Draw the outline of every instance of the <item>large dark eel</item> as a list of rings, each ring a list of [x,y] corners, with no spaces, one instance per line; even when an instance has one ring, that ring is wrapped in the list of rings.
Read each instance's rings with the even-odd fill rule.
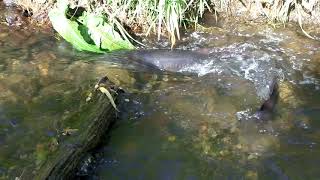
[[[200,62],[203,60],[208,59],[209,54],[200,50],[199,51],[183,50],[169,50],[153,49],[151,50],[143,50],[133,51],[129,53],[129,58],[144,65],[158,69],[159,69],[167,71],[176,72],[180,70],[185,67],[187,67]]]
[[[274,78],[272,83],[270,87],[270,89],[269,98],[262,104],[260,108],[255,114],[258,119],[258,120],[265,121],[263,120],[268,120],[272,119],[272,117],[276,104],[278,100],[279,94],[278,87],[278,83],[276,78]]]
[[[129,53],[129,57],[130,59],[147,66],[153,68],[167,71],[176,72],[180,70],[185,67],[191,66],[204,60],[208,59],[209,55],[210,55],[208,49],[201,49],[197,51],[185,50],[166,50],[155,49],[151,50],[142,50],[134,51]],[[271,83],[269,93],[269,97],[261,106],[255,114],[259,120],[267,120],[271,119],[278,97],[278,85],[277,80],[275,77]]]

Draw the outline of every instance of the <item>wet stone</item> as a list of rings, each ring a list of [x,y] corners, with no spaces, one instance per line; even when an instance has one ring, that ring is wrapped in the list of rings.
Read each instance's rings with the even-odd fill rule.
[[[7,37],[8,35],[8,33],[0,33],[0,38],[3,39]]]

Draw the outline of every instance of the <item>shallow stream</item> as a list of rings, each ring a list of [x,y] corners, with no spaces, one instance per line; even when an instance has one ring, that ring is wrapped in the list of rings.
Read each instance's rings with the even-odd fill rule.
[[[219,24],[219,26],[200,29],[196,32],[186,32],[177,47],[179,49],[198,50],[205,47],[212,53],[208,59],[198,64],[184,67],[177,72],[156,71],[143,64],[131,61],[126,52],[119,52],[106,55],[97,55],[75,51],[69,44],[50,35],[23,29],[15,29],[2,22],[0,26],[0,179],[13,179],[17,177],[32,177],[45,158],[45,148],[55,146],[44,142],[55,143],[61,130],[72,127],[65,127],[62,120],[79,109],[79,102],[85,101],[87,95],[97,81],[105,75],[127,92],[120,98],[119,117],[112,130],[105,138],[101,146],[91,152],[83,163],[77,174],[79,178],[90,179],[281,179],[317,179],[320,175],[318,165],[320,161],[320,50],[320,42],[309,39],[300,34],[300,30],[292,26],[274,29],[270,26],[264,25],[231,23]],[[279,83],[279,97],[274,111],[262,121],[257,120],[254,115],[269,94],[269,84],[276,77]],[[151,48],[170,48],[166,42],[155,42],[149,39],[143,42]],[[35,169],[30,172],[25,169]]]

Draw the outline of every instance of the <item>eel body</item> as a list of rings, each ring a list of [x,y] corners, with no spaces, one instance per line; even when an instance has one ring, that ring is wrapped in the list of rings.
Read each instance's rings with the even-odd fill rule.
[[[195,64],[205,60],[209,58],[210,51],[201,49],[197,51],[185,50],[170,50],[152,49],[150,50],[140,50],[134,51],[129,53],[129,59],[145,65],[152,68],[164,71],[177,72],[186,67],[191,66]],[[263,103],[255,114],[256,117],[260,120],[266,120],[271,119],[278,97],[278,86],[277,79],[275,78],[270,82],[269,89],[269,97]]]

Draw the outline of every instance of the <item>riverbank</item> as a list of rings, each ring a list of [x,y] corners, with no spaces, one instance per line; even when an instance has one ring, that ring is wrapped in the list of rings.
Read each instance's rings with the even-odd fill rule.
[[[92,1],[79,1],[69,0],[69,8],[73,10],[75,14],[83,9],[89,12],[93,12],[97,14],[103,14],[109,19],[115,19],[123,24],[130,33],[135,34],[144,35],[157,34],[159,40],[162,35],[168,37],[173,44],[180,38],[181,29],[191,27],[200,22],[207,17],[206,23],[217,24],[221,21],[226,21],[230,20],[234,21],[262,23],[267,23],[273,26],[282,26],[289,22],[299,25],[305,35],[317,39],[318,30],[314,30],[320,25],[320,0],[309,1],[303,0],[300,2],[289,0],[284,2],[279,0],[270,1],[266,0],[242,1],[220,0],[202,1],[177,1],[173,2],[165,1],[143,1],[137,0],[124,3],[119,1],[106,2]],[[4,0],[5,5],[10,7],[15,6],[19,8],[24,16],[30,17],[31,22],[36,25],[45,26],[50,26],[50,22],[48,16],[49,11],[56,6],[55,1],[46,1],[38,0],[34,1],[28,0]]]

